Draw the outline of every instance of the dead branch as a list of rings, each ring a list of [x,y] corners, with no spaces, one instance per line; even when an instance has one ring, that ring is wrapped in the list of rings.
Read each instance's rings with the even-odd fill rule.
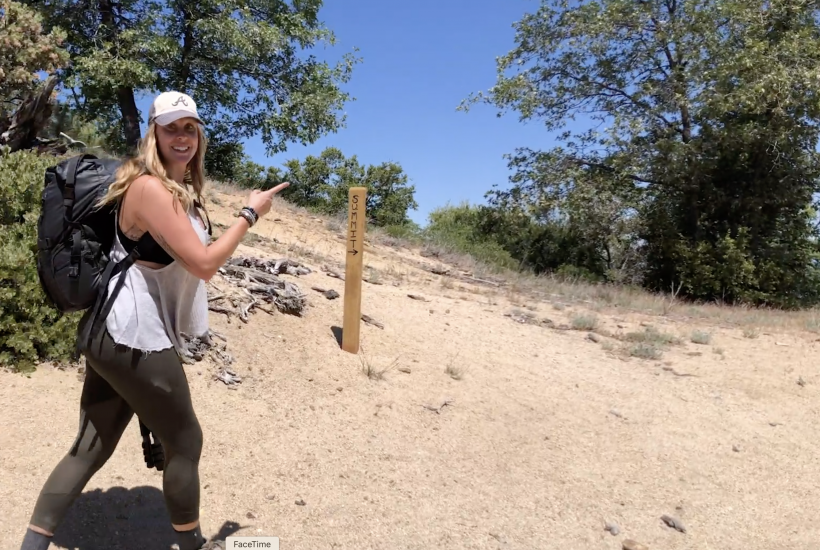
[[[263,284],[248,282],[243,280],[236,283],[238,287],[242,288],[249,291],[258,293],[263,294],[267,293],[271,291],[271,286]]]
[[[480,278],[467,274],[463,274],[455,273],[450,269],[443,266],[432,266],[428,265],[423,268],[429,272],[434,274],[452,277],[452,278],[471,283],[481,284],[499,287],[505,283]]]
[[[226,367],[221,369],[214,377],[215,380],[221,381],[230,387],[235,385],[241,383],[242,379],[235,372],[230,369]]]
[[[323,271],[326,272],[327,276],[333,277],[342,280],[344,280],[344,276],[326,265],[325,264],[322,268]]]
[[[277,275],[264,272],[256,269],[233,265],[225,265],[222,269],[228,274],[241,278],[246,281],[250,281],[272,285],[280,284],[284,283]]]
[[[288,258],[282,258],[274,260],[264,260],[252,257],[236,257],[228,260],[227,265],[239,267],[244,267],[274,275],[285,274],[295,276],[306,275],[312,273],[312,270],[296,261]]]
[[[227,352],[227,344],[215,344],[211,336],[215,336],[225,341],[226,337],[209,329],[207,336],[197,337],[192,337],[184,333],[181,334],[183,341],[182,360],[189,364],[202,361],[208,356],[216,364],[217,370],[213,379],[221,381],[227,385],[229,389],[237,389],[237,385],[243,380],[231,367],[234,360],[233,356]]]
[[[240,306],[240,310],[239,315],[240,319],[247,324],[249,320],[249,311],[255,304],[255,302],[249,302],[248,304]]]
[[[375,326],[383,330],[385,326],[381,323],[377,321],[368,315],[362,313],[361,317],[362,321],[363,321],[368,324]]]
[[[327,299],[331,300],[339,297],[340,296],[338,292],[332,289],[325,289],[321,287],[317,286],[312,286],[311,288],[316,291],[324,295]]]
[[[489,285],[497,287],[502,285],[501,283],[484,279],[477,278],[472,276],[463,275],[459,275],[457,278],[465,281],[470,282]]]
[[[270,315],[274,315],[274,312],[270,309],[265,306],[260,305],[257,301],[253,307],[262,311]]]
[[[441,275],[449,275],[451,270],[447,268],[442,266],[430,266],[426,269],[434,274]]]
[[[215,305],[209,305],[209,310],[214,312],[221,313],[228,315],[229,317],[234,314],[235,314],[235,312],[221,306]]]
[[[47,125],[51,118],[54,105],[52,99],[54,89],[59,81],[56,75],[50,75],[40,89],[24,99],[9,119],[0,120],[0,146],[8,147],[11,152],[27,149],[37,149],[40,153],[47,152],[58,155],[67,153],[66,145],[56,140],[44,139],[37,137]]]
[[[241,319],[246,322],[249,312],[254,308],[260,308],[262,302],[271,303],[282,313],[301,315],[306,307],[306,297],[296,284],[278,277],[280,272],[296,276],[313,272],[308,268],[290,259],[265,260],[249,257],[231,258],[220,270],[220,274],[230,283],[244,290],[251,298],[251,303],[235,303]]]
[[[452,404],[452,400],[445,400],[440,406],[436,407],[426,404],[422,405],[424,408],[432,411],[436,413],[436,414],[440,414],[440,412],[444,407]]]

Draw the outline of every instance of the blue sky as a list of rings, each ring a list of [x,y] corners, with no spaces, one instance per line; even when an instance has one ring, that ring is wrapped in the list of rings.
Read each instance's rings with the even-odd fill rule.
[[[484,195],[495,184],[507,187],[510,174],[504,155],[520,147],[546,148],[552,145],[548,132],[537,122],[521,123],[514,111],[498,119],[495,108],[475,104],[467,114],[455,110],[470,94],[490,88],[496,81],[495,59],[514,47],[514,22],[538,8],[539,0],[417,0],[413,2],[374,0],[328,0],[319,15],[336,36],[337,44],[326,52],[315,50],[315,56],[333,61],[356,48],[362,61],[354,67],[352,79],[344,88],[356,99],[346,105],[347,126],[307,147],[292,143],[286,152],[267,158],[261,138],[246,141],[246,151],[258,164],[281,166],[285,160],[319,154],[327,146],[337,147],[347,156],[355,155],[363,165],[392,161],[399,163],[409,176],[419,208],[408,215],[423,226],[430,211],[445,204],[484,203]],[[138,107],[146,112],[152,97],[138,98]]]

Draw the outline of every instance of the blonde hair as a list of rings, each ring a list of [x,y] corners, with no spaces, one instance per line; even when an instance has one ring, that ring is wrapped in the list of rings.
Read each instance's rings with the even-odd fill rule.
[[[126,159],[116,172],[115,181],[108,187],[106,194],[97,202],[100,207],[112,202],[121,201],[133,181],[137,178],[146,174],[156,177],[172,194],[174,198],[180,202],[186,211],[194,204],[204,209],[202,195],[205,185],[204,156],[207,145],[207,140],[201,127],[197,124],[198,144],[197,151],[188,165],[188,170],[185,176],[185,183],[191,187],[193,192],[181,184],[169,177],[160,157],[156,135],[156,123],[150,122],[146,135],[140,143],[137,157]]]

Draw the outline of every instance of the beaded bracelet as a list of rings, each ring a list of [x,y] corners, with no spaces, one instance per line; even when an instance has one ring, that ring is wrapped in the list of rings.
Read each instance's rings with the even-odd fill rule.
[[[247,210],[243,208],[239,213],[239,216],[244,218],[248,222],[250,227],[253,227],[256,221],[253,214]]]
[[[243,210],[246,211],[252,215],[254,222],[254,223],[258,221],[259,217],[258,215],[253,208],[249,206],[247,206],[243,207]]]

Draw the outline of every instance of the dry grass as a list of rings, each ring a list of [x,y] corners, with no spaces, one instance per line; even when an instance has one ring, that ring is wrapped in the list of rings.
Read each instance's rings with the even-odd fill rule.
[[[593,314],[577,314],[572,316],[571,321],[571,326],[573,330],[589,331],[593,331],[597,329],[599,325],[598,318]]]
[[[696,320],[722,324],[748,330],[746,338],[755,338],[761,328],[780,330],[796,329],[820,332],[820,311],[813,309],[794,311],[728,305],[713,303],[692,303],[673,297],[671,293],[655,294],[636,288],[568,281],[549,275],[532,275],[524,273],[511,273],[506,276],[507,280],[513,281],[520,291],[551,301],[559,302],[558,307],[563,307],[566,303],[583,304],[599,312],[622,313],[639,313],[664,317],[683,322]]]
[[[404,246],[427,258],[431,258],[471,274],[477,278],[500,282],[497,292],[501,294],[525,296],[553,303],[554,309],[561,310],[568,305],[582,305],[600,313],[637,313],[663,317],[680,322],[701,321],[726,325],[743,329],[747,338],[756,338],[760,329],[787,330],[794,329],[820,333],[820,310],[815,308],[797,311],[790,311],[741,305],[728,305],[720,303],[694,303],[677,298],[677,289],[661,293],[652,293],[640,288],[607,284],[594,284],[580,280],[570,280],[550,274],[538,275],[520,271],[514,271],[483,263],[470,256],[436,245],[417,246],[409,242]]]
[[[820,312],[817,308],[795,311],[791,311],[740,305],[730,305],[715,303],[695,303],[682,300],[671,293],[652,293],[639,288],[567,280],[551,275],[536,275],[528,273],[511,271],[484,265],[471,258],[460,257],[452,264],[473,273],[477,277],[504,281],[497,292],[527,296],[552,303],[555,309],[562,310],[568,305],[582,305],[599,313],[620,314],[634,313],[662,317],[679,322],[701,321],[742,329],[746,338],[756,338],[761,329],[820,332]],[[448,263],[457,255],[450,254],[445,258],[440,258],[441,262]]]
[[[238,198],[250,195],[251,190],[242,188],[234,184],[215,180],[208,179],[205,184],[205,188],[206,195],[211,201],[217,192],[218,193]]]
[[[692,343],[703,345],[708,345],[711,341],[712,335],[708,332],[699,330],[695,330],[692,334],[690,339]]]
[[[660,331],[654,327],[648,326],[642,331],[632,331],[622,334],[610,335],[621,342],[620,353],[632,357],[643,359],[657,360],[661,358],[666,350],[673,346],[682,345],[684,340],[675,335]]]
[[[754,339],[759,337],[760,333],[759,328],[752,326],[750,327],[745,327],[742,332],[744,337],[750,339]]]
[[[363,349],[359,357],[362,367],[362,371],[370,380],[384,380],[387,373],[397,367],[399,360],[398,356],[390,363],[386,366],[382,367],[377,366],[374,361],[367,357]]]
[[[633,357],[644,359],[656,360],[661,358],[664,350],[656,344],[649,342],[640,342],[625,348],[629,355]]]
[[[713,303],[692,303],[677,298],[679,288],[660,293],[652,293],[640,288],[607,284],[592,284],[582,280],[573,280],[548,274],[540,275],[490,265],[442,244],[421,242],[389,235],[381,228],[368,226],[365,238],[365,246],[382,245],[397,253],[404,251],[420,256],[424,260],[446,265],[476,278],[495,282],[498,287],[482,288],[467,287],[465,291],[486,295],[491,304],[495,295],[517,296],[551,303],[558,311],[569,305],[581,305],[600,314],[624,314],[633,313],[664,317],[677,322],[701,321],[741,329],[745,338],[753,339],[758,337],[761,330],[791,330],[820,332],[820,309],[790,311]],[[327,229],[340,235],[344,232],[347,217],[343,212],[333,216],[318,214],[275,197],[275,208],[284,214],[321,220]],[[215,192],[235,197],[239,202],[251,192],[231,184],[209,181],[209,198],[215,202],[225,203]],[[293,244],[289,251],[317,260],[326,259],[307,249]],[[448,289],[457,287],[454,280],[445,276],[440,278],[441,286]],[[264,238],[259,242],[256,237],[248,237],[249,243],[266,242]],[[579,327],[590,319],[578,319]],[[405,258],[403,263],[413,263]],[[400,278],[406,279],[404,272]],[[577,330],[596,330],[582,328]]]
[[[672,345],[678,345],[683,342],[680,338],[671,334],[660,331],[654,327],[648,326],[641,332],[628,332],[620,338],[626,342],[644,344],[648,344],[665,347]]]

